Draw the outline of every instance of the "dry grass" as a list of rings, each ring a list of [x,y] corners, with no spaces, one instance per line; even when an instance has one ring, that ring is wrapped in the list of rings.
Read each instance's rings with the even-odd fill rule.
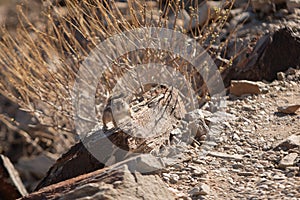
[[[184,4],[177,1],[172,1],[168,4],[164,1],[152,2],[128,0],[129,9],[121,9],[121,3],[116,1],[104,1],[88,0],[84,1],[66,0],[66,7],[54,6],[48,2],[41,14],[41,23],[32,23],[25,12],[27,7],[18,6],[19,20],[19,25],[14,35],[10,34],[4,29],[2,39],[0,43],[0,64],[2,69],[0,76],[0,92],[11,100],[19,104],[22,108],[36,117],[42,125],[48,127],[49,134],[53,134],[55,137],[73,140],[74,129],[72,109],[71,92],[80,64],[95,46],[107,38],[123,31],[141,27],[168,27],[168,17],[172,12],[177,13]],[[136,63],[132,63],[132,55],[124,55],[114,63],[114,68],[103,75],[102,83],[97,92],[98,103],[104,103],[122,70],[117,69],[121,66],[125,70],[144,61],[159,61],[163,64],[171,62],[173,66],[181,71],[192,84],[201,97],[205,96],[199,85],[199,76],[190,67],[188,62],[182,60],[167,52],[159,52],[151,50],[144,50],[142,59],[135,58]],[[186,30],[182,27],[174,25],[174,29],[186,33],[208,49],[216,43],[218,47],[212,54],[218,55],[219,50],[223,49],[226,42],[220,43],[216,42],[220,29],[225,23],[233,2],[226,2],[222,9],[215,9],[210,18],[203,26],[197,26],[192,30]],[[190,9],[191,15],[197,18],[197,7]],[[175,19],[180,21],[180,16],[175,14]]]

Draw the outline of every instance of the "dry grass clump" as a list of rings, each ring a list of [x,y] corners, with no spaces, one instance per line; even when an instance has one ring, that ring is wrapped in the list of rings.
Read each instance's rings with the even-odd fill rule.
[[[65,139],[73,141],[74,133],[71,92],[80,64],[94,47],[102,41],[115,34],[135,28],[144,27],[161,27],[170,28],[169,19],[172,15],[176,21],[171,28],[185,33],[196,40],[208,50],[216,44],[219,32],[226,21],[233,2],[227,2],[220,8],[214,9],[207,21],[201,26],[196,26],[188,30],[180,26],[181,15],[177,15],[182,8],[189,8],[190,17],[197,21],[198,17],[198,1],[180,1],[176,0],[164,1],[138,1],[128,0],[127,3],[118,1],[98,0],[87,0],[83,1],[73,0],[64,0],[65,5],[61,6],[53,1],[49,0],[44,2],[41,14],[40,23],[33,23],[26,13],[26,6],[18,6],[19,24],[14,34],[9,34],[4,28],[0,44],[0,64],[2,68],[0,76],[0,92],[11,100],[20,105],[22,109],[37,117],[39,123],[47,128],[49,133],[60,139]],[[118,77],[125,71],[145,61],[158,62],[174,67],[183,73],[192,84],[200,97],[204,97],[203,91],[199,85],[201,77],[192,70],[188,62],[183,60],[168,52],[159,52],[150,49],[146,49],[134,54],[123,55],[116,61],[112,61],[112,68],[103,75],[96,95],[99,104],[103,104],[111,91]],[[222,49],[226,42],[218,43],[218,48],[213,54],[217,55],[218,49]]]

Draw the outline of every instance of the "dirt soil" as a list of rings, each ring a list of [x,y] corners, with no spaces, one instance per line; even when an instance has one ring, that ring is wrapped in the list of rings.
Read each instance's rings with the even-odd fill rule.
[[[230,94],[226,95],[226,103],[224,119],[219,126],[219,135],[213,138],[214,148],[204,155],[201,146],[196,143],[186,148],[184,162],[176,164],[165,169],[159,174],[171,192],[175,193],[178,199],[296,199],[300,199],[300,109],[294,114],[284,114],[278,111],[278,107],[300,104],[300,71],[299,66],[292,66],[288,71],[283,72],[278,80],[263,83],[265,93],[257,95],[246,95],[239,97]],[[275,13],[256,13],[237,4],[246,1],[241,0],[236,3],[229,20],[220,36],[226,38],[235,28],[240,30],[236,32],[236,40],[230,42],[235,48],[229,48],[226,59],[228,60],[240,50],[244,48],[247,50],[238,57],[239,65],[248,59],[248,51],[253,49],[259,37],[267,33],[287,26],[292,28],[299,37],[300,8],[293,13],[289,12],[286,8],[276,10]],[[11,129],[4,124],[0,122],[0,153],[7,155],[19,171],[25,185],[29,192],[33,190],[38,182],[44,177],[48,169],[65,149],[61,147],[56,151],[51,152],[48,142],[39,142],[46,147],[42,150],[53,153],[53,157],[42,154],[37,155],[32,146],[28,145],[16,130]],[[5,113],[11,118],[21,118],[24,124],[32,123],[32,118],[24,112],[18,111],[18,107],[0,95],[1,113]],[[7,18],[7,29],[14,31],[16,27],[16,15],[15,6],[0,5],[0,24],[4,23],[4,19]],[[207,122],[215,119],[205,114],[213,104],[209,103],[202,108]],[[32,163],[42,163],[41,172],[33,171]],[[39,1],[33,1],[32,10],[39,10]],[[38,15],[32,11],[31,13],[35,19]],[[30,157],[29,161],[20,159]],[[47,160],[43,164],[41,160]],[[289,136],[293,137],[288,141]],[[32,158],[37,159],[33,162]]]
[[[299,146],[295,148],[278,150],[273,149],[282,141],[292,135],[298,135],[298,141],[293,141],[299,143],[300,129],[300,113],[291,115],[279,113],[276,109],[281,106],[299,104],[300,96],[300,71],[292,70],[294,74],[291,75],[285,74],[287,78],[281,81],[276,80],[265,85],[267,93],[258,95],[246,95],[242,97],[228,96],[226,110],[230,115],[223,124],[220,136],[216,140],[217,146],[208,155],[200,157],[201,147],[192,148],[187,151],[191,158],[191,161],[176,165],[168,169],[166,173],[162,173],[162,177],[168,184],[172,191],[175,191],[179,197],[186,199],[225,199],[300,199],[300,173],[299,169],[300,165],[300,150]],[[291,153],[296,153],[297,157],[294,162],[294,165],[281,167],[279,164],[282,158]]]

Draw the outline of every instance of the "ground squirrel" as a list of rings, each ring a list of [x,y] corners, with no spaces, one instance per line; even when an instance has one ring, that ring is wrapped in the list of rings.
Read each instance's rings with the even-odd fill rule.
[[[124,94],[117,94],[119,95],[114,95],[109,98],[107,102],[107,104],[103,112],[102,119],[103,123],[105,128],[110,128],[109,125],[111,122],[115,128],[119,127],[122,122],[131,118],[131,111],[130,107],[126,101],[125,97],[124,99]]]

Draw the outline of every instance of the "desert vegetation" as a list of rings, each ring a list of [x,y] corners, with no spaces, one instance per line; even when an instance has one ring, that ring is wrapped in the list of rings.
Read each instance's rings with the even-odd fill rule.
[[[27,11],[30,6],[29,1],[17,6],[17,14],[18,26],[14,32],[9,32],[3,29],[0,52],[2,69],[1,76],[1,93],[21,107],[25,111],[36,117],[38,124],[48,129],[49,134],[55,134],[54,138],[66,138],[73,141],[74,132],[71,99],[71,90],[80,64],[94,47],[102,41],[116,34],[136,28],[153,26],[167,28],[173,25],[173,29],[187,34],[209,50],[213,44],[217,44],[218,48],[212,51],[212,55],[220,55],[222,48],[226,45],[226,41],[218,42],[217,37],[228,16],[232,2],[227,2],[220,6],[210,9],[209,17],[198,25],[197,20],[201,18],[198,6],[192,6],[196,2],[186,1],[127,1],[125,9],[123,2],[113,1],[65,1],[63,7],[54,1],[44,1],[41,13],[35,11],[39,20],[30,18]],[[147,49],[138,55],[124,55],[114,63],[114,69],[105,73],[102,80],[97,97],[100,104],[105,102],[123,68],[123,71],[143,62],[156,61],[175,67],[184,73],[187,79],[194,83],[194,87],[199,87],[199,75],[192,73],[188,63],[167,52],[159,52]],[[177,21],[183,20],[181,15],[176,14],[183,8],[189,6],[190,14],[194,25],[188,29],[184,29]],[[203,99],[206,95],[200,88],[194,88]],[[171,17],[175,18],[173,22],[167,21]],[[133,58],[142,55],[142,58]],[[26,138],[31,136],[26,134]]]
[[[280,199],[284,197],[299,198],[299,141],[299,90],[300,6],[297,0],[232,0],[219,1],[201,0],[14,0],[0,0],[0,154],[0,185],[10,185],[0,189],[0,199],[15,199],[21,197],[25,199],[58,199],[61,195],[66,199],[112,197],[120,198],[171,199],[218,199],[265,198]],[[155,28],[172,30],[185,35],[202,47],[212,60],[218,71],[203,67],[204,77],[191,63],[178,55],[163,49],[145,48],[121,54],[129,45],[126,39],[119,47],[108,39],[123,35],[131,31],[144,28]],[[180,73],[195,92],[196,100],[194,111],[190,113],[185,109],[190,102],[185,102],[179,88],[153,83],[142,84],[141,79],[154,74],[146,73],[141,77],[138,70],[139,66],[147,67],[149,63],[169,67],[158,74],[172,79],[168,68]],[[116,117],[112,116],[112,100],[122,104],[125,98],[118,99],[116,89],[125,87],[131,94],[127,110]],[[180,158],[180,162],[173,164],[131,157],[131,153],[150,153],[154,155],[174,155]],[[88,118],[90,110],[84,110],[90,105],[82,105],[82,116],[76,112],[74,106],[80,98],[87,99],[86,104],[91,104],[90,99],[95,99],[96,120]],[[104,71],[96,78],[95,63],[89,65],[89,59],[100,50],[110,66],[100,66]],[[144,139],[134,135],[142,125],[146,131],[154,120],[160,135]],[[216,78],[219,74],[222,79],[222,95],[222,104],[213,96],[208,84],[217,83]],[[90,97],[87,92],[74,87],[80,80],[89,90],[96,79],[97,85],[95,96]],[[75,121],[79,118],[93,125],[85,127],[86,137],[78,136],[79,129]],[[117,123],[123,115],[134,122],[123,127]],[[81,79],[80,69],[87,64],[89,72],[86,79]],[[104,155],[99,159],[87,148],[87,143]],[[150,173],[131,173],[140,167],[150,169]],[[128,155],[118,154],[114,146],[127,151]],[[112,42],[104,50],[98,46],[108,41]],[[21,181],[16,173],[12,173],[14,166],[20,174]],[[109,57],[112,52],[118,58]],[[174,44],[178,41],[168,41]]]

